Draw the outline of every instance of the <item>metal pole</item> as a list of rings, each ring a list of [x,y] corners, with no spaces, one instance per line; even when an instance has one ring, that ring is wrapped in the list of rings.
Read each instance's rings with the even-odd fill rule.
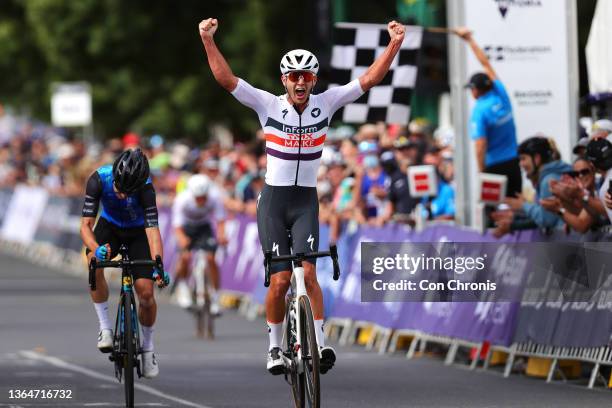
[[[455,134],[454,160],[456,193],[456,222],[463,225],[473,225],[472,178],[470,174],[471,165],[470,161],[472,145],[468,133],[468,103],[464,86],[466,76],[466,46],[457,38],[452,36],[449,40],[448,54],[449,68],[449,77],[451,92],[451,107],[452,121]],[[447,20],[450,27],[463,26],[465,21],[464,10],[464,0],[447,0]]]
[[[577,4],[576,0],[566,0],[567,29],[568,63],[569,96],[570,111],[570,132],[569,134],[570,140],[569,147],[574,146],[578,139],[579,92],[579,81],[578,32],[578,21]],[[569,156],[564,159],[569,160]]]

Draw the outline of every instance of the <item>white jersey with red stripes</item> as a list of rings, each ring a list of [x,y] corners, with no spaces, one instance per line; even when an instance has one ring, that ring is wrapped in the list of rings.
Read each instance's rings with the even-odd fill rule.
[[[240,78],[232,94],[240,102],[256,111],[265,134],[267,159],[266,184],[273,186],[283,186],[296,185],[310,187],[316,187],[317,173],[330,120],[335,112],[343,106],[354,101],[364,93],[357,78],[344,86],[331,88],[320,94],[310,95],[306,109],[300,115],[287,99],[287,95],[276,96],[268,92],[255,88]]]

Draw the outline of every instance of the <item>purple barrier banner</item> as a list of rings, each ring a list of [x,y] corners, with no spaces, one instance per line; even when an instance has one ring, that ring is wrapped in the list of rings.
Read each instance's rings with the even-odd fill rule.
[[[535,230],[518,232],[500,239],[465,228],[446,225],[435,225],[417,233],[397,224],[379,228],[361,226],[355,232],[342,234],[337,242],[341,275],[339,282],[332,281],[331,262],[326,259],[318,260],[317,275],[324,294],[326,316],[368,321],[391,329],[412,329],[438,335],[460,338],[476,342],[485,341],[505,345],[519,341],[531,341],[544,344],[590,347],[608,344],[612,330],[612,278],[597,284],[597,302],[434,302],[426,298],[413,302],[386,301],[376,302],[361,302],[361,242],[462,243],[495,243],[500,246],[495,259],[499,265],[509,265],[503,273],[514,279],[529,272],[529,279],[545,279],[543,267],[556,256],[517,268],[510,246],[517,243],[541,242],[562,244],[568,241],[606,241],[602,236],[567,236],[563,234],[543,235]],[[220,268],[222,289],[251,295],[256,302],[263,303],[267,290],[263,285],[263,256],[259,242],[256,223],[252,218],[242,215],[226,221],[227,247],[218,249],[217,258]],[[171,270],[176,258],[174,236],[170,223],[170,210],[161,208],[160,213],[160,226],[163,236],[166,267]],[[320,250],[329,246],[329,232],[326,226],[320,226]]]
[[[258,285],[263,286],[263,254],[259,242],[257,228],[257,224],[251,218],[241,215],[226,221],[225,226],[226,236],[228,240],[228,244],[224,249],[220,251],[219,262],[221,273],[221,289],[251,294],[256,290]]]

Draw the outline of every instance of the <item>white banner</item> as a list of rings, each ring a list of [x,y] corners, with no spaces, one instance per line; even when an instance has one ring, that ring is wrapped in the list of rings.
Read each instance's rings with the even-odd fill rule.
[[[53,93],[51,99],[51,114],[53,126],[87,126],[91,124],[92,120],[92,99],[89,85],[85,83],[64,83],[62,84],[54,84]]]
[[[2,225],[1,236],[5,239],[25,243],[29,243],[33,240],[47,201],[48,193],[44,189],[36,187],[29,187],[24,185],[20,185],[15,188],[14,193],[12,197]]]
[[[608,1],[598,1],[589,36],[586,48],[586,54],[588,71],[589,89],[591,93],[597,93],[612,92],[612,45],[610,41],[612,37],[612,2]]]
[[[508,91],[512,102],[519,143],[539,132],[554,138],[564,160],[572,160],[571,150],[576,137],[577,109],[577,57],[575,50],[575,23],[570,18],[575,18],[575,5],[572,0],[463,0],[464,22],[474,33],[474,38],[487,54],[496,72]],[[471,52],[467,50],[466,82],[471,74],[483,69]]]

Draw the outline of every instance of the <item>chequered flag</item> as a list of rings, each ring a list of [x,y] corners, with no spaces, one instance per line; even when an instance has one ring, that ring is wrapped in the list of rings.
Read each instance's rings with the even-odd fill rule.
[[[346,106],[338,111],[336,117],[347,123],[358,123],[382,121],[388,124],[407,124],[410,117],[410,102],[417,76],[417,57],[421,46],[422,28],[417,26],[406,26],[405,37],[400,50],[392,63],[389,71],[381,83],[373,88],[353,103]],[[331,64],[332,68],[330,87],[346,84],[364,73],[377,57],[381,55],[389,42],[389,37],[386,25],[346,23],[335,23],[334,34],[335,43],[332,50]]]

